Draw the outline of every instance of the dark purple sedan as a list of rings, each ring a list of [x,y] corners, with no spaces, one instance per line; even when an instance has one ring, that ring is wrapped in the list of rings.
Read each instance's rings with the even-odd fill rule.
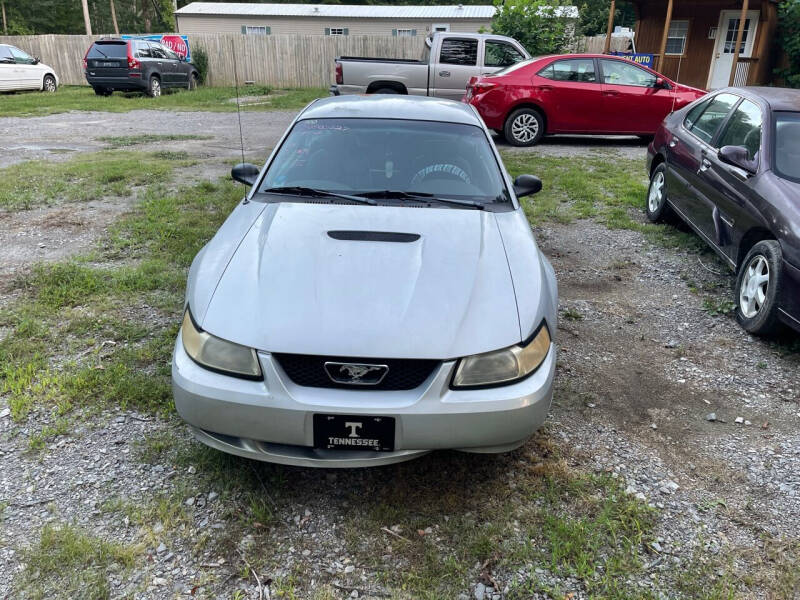
[[[660,221],[671,211],[691,226],[737,273],[735,295],[737,320],[747,332],[764,335],[771,333],[783,322],[800,332],[800,90],[762,87],[721,89],[669,115],[661,125],[648,149],[649,186],[646,212],[650,221]]]

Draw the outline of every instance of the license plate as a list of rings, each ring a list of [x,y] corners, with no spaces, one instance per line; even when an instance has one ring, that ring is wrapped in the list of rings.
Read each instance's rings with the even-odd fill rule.
[[[117,67],[118,65],[118,63],[114,62],[102,62],[98,65],[101,67]]]
[[[370,450],[381,452],[390,452],[394,451],[395,419],[392,417],[315,414],[313,418],[314,436],[314,447],[322,449],[349,450],[361,451]]]

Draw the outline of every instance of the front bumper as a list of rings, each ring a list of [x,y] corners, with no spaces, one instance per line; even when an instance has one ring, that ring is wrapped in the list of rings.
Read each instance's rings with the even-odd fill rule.
[[[552,399],[557,349],[553,343],[545,361],[533,375],[513,385],[480,390],[450,390],[449,385],[455,361],[446,361],[417,389],[405,391],[361,391],[304,387],[293,384],[269,353],[259,353],[264,381],[248,381],[211,372],[195,364],[185,352],[179,335],[174,351],[172,367],[173,390],[176,409],[200,441],[225,452],[264,461],[303,466],[326,467],[353,467],[374,466],[409,460],[435,449],[454,449],[472,452],[505,452],[519,446],[545,421]],[[395,452],[321,450],[313,448],[313,417],[315,413],[395,417]]]

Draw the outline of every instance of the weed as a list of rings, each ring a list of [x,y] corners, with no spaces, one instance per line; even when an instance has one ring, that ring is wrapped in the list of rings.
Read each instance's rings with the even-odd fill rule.
[[[189,134],[138,134],[140,135],[120,136],[105,136],[98,138],[98,140],[107,143],[113,148],[122,148],[131,146],[173,141],[200,140],[206,140],[213,139],[212,136]]]

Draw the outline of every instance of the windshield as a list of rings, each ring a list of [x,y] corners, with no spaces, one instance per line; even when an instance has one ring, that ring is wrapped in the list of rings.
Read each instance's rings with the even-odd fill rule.
[[[301,187],[353,195],[372,192],[393,191],[411,194],[429,194],[435,197],[468,200],[482,203],[508,202],[509,198],[500,169],[484,131],[477,126],[427,121],[380,119],[322,119],[299,121],[293,128],[272,163],[259,189],[261,193],[272,188]]]
[[[800,112],[775,112],[775,162],[774,169],[780,177],[800,182]]]
[[[87,55],[87,58],[125,58],[127,55],[127,43],[98,43],[93,45]]]

